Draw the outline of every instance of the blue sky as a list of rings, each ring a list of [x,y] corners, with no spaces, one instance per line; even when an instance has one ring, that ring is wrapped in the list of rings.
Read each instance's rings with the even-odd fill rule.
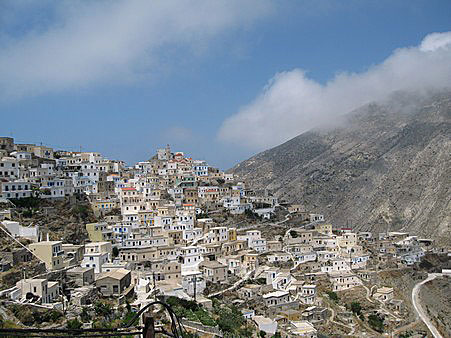
[[[421,88],[405,86],[411,83],[425,82],[425,86],[442,87],[450,85],[451,1],[224,1],[177,1],[171,2],[121,1],[37,1],[25,0],[0,2],[0,136],[12,136],[19,142],[39,143],[72,150],[100,151],[109,158],[122,159],[130,163],[148,159],[156,149],[170,143],[172,147],[226,169],[257,152],[278,144],[334,116],[372,100],[382,98],[392,90]]]

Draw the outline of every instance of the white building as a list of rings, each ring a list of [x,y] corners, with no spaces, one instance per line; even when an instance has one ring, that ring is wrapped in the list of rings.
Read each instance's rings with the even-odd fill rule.
[[[285,291],[275,291],[267,294],[263,295],[263,300],[264,298],[265,305],[269,307],[276,306],[288,303],[290,300],[289,292]]]
[[[27,198],[32,196],[31,183],[24,181],[20,181],[16,181],[6,182],[1,182],[0,187],[1,197],[5,199],[16,199]]]
[[[180,252],[179,261],[182,265],[182,273],[193,268],[197,267],[199,263],[203,260],[201,253],[201,248],[197,246],[188,246],[186,247],[182,247]]]
[[[25,298],[28,293],[30,293],[36,296],[40,297],[43,304],[53,303],[58,297],[58,282],[51,282],[46,279],[23,279],[16,283],[16,287],[20,289],[20,298]]]
[[[17,159],[12,157],[4,157],[0,159],[0,178],[14,179],[18,179],[19,177],[19,164]]]
[[[97,274],[101,273],[103,264],[109,262],[112,252],[112,246],[110,242],[94,242],[92,243],[87,243],[85,246],[85,251],[83,260],[81,263],[81,267],[90,267],[94,268],[94,272]]]
[[[14,237],[22,237],[30,239],[36,242],[39,238],[40,234],[39,227],[38,225],[34,226],[21,226],[19,222],[6,220],[2,222],[2,223]]]

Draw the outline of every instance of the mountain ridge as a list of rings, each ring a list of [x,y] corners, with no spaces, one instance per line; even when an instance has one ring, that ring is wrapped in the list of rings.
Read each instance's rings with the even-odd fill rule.
[[[394,230],[404,230],[441,240],[451,241],[450,224],[451,196],[449,185],[451,174],[451,141],[450,136],[451,92],[442,92],[438,94],[424,96],[412,94],[396,93],[386,102],[368,104],[343,116],[336,126],[308,131],[278,146],[260,153],[240,163],[230,170],[245,180],[253,187],[271,189],[276,196],[289,202],[303,203],[311,210],[324,213],[328,220],[338,225],[351,224],[355,229],[379,231]]]

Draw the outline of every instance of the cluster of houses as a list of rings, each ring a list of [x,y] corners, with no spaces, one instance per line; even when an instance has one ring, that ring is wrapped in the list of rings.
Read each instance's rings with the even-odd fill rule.
[[[317,296],[318,283],[327,283],[332,291],[343,291],[360,285],[371,278],[372,268],[389,264],[408,265],[418,262],[433,243],[405,233],[385,233],[376,238],[368,232],[355,233],[350,229],[335,229],[319,214],[311,214],[300,205],[291,205],[286,208],[290,215],[300,220],[299,225],[287,230],[284,236],[266,237],[258,227],[242,230],[238,227],[217,224],[208,214],[218,212],[234,215],[250,212],[263,220],[272,218],[280,202],[266,191],[252,190],[232,175],[211,167],[205,161],[189,159],[181,152],[172,152],[169,146],[160,150],[149,160],[127,168],[122,161],[107,160],[100,153],[55,151],[51,148],[27,144],[15,144],[12,138],[0,138],[0,197],[9,201],[34,196],[57,199],[84,193],[101,222],[86,224],[88,242],[79,245],[45,239],[38,226],[24,226],[12,220],[10,210],[0,211],[0,222],[11,238],[28,238],[32,243],[25,247],[0,253],[3,269],[29,261],[34,257],[44,264],[48,278],[23,278],[7,294],[14,302],[33,302],[50,307],[57,307],[68,301],[78,306],[89,304],[95,295],[102,297],[115,297],[121,302],[134,293],[134,305],[138,308],[148,304],[156,294],[196,300],[206,306],[211,306],[209,295],[221,293],[214,286],[244,285],[236,290],[236,302],[245,317],[253,320],[260,330],[272,334],[281,329],[294,336],[316,337],[315,324],[326,321],[330,315]],[[385,303],[393,300],[388,288],[381,288],[376,295]]]

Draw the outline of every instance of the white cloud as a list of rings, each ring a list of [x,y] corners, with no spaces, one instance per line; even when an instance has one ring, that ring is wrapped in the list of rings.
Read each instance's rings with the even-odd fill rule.
[[[338,116],[369,102],[384,99],[395,90],[420,90],[439,89],[451,86],[451,32],[434,33],[425,37],[420,46],[395,50],[384,62],[361,73],[343,73],[336,76],[326,84],[322,85],[308,78],[303,70],[297,69],[276,74],[255,100],[224,121],[218,136],[222,141],[246,146],[254,150],[261,150],[281,143],[320,124],[332,121]]]
[[[444,32],[442,33],[432,33],[426,36],[423,40],[420,46],[420,50],[425,51],[433,51],[442,48],[450,47],[449,46],[451,43],[451,32]]]
[[[164,56],[165,50],[173,48],[185,48],[194,54],[205,47],[211,39],[216,37],[226,30],[240,27],[268,14],[271,9],[267,1],[253,0],[248,1],[228,0],[200,0],[196,1],[184,0],[177,1],[163,0],[134,0],[106,1],[59,1],[54,3],[50,18],[42,18],[42,22],[31,22],[27,32],[18,37],[8,32],[6,28],[0,29],[0,93],[4,96],[34,95],[47,92],[86,86],[99,83],[120,83],[154,75],[158,70],[158,64]],[[16,16],[12,13],[4,16],[9,23]],[[12,11],[15,6],[5,7]],[[19,10],[23,12],[24,8],[20,6]]]

